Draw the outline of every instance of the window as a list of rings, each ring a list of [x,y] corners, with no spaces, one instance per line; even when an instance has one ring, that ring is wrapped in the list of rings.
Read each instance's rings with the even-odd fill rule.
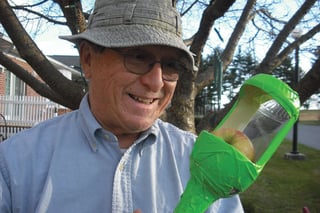
[[[6,92],[5,90],[6,95],[11,96],[20,96],[25,95],[25,83],[20,79],[13,74],[7,70],[6,71]]]

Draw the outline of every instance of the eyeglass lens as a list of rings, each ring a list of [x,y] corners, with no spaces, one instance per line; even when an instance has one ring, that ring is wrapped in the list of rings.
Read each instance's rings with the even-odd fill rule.
[[[163,80],[172,81],[177,81],[179,78],[179,74],[185,70],[186,69],[183,63],[177,60],[178,59],[167,58],[163,58],[159,61],[156,61],[156,60],[155,56],[146,51],[142,50],[134,49],[133,50],[129,50],[124,53],[120,52],[123,55],[124,59],[124,64],[127,69],[131,72],[137,74],[144,74],[150,71],[153,67],[155,63],[161,63],[162,75]]]

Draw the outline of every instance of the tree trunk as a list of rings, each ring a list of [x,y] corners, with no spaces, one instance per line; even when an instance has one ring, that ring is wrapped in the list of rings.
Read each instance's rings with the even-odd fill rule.
[[[47,83],[50,88],[60,94],[64,98],[64,102],[67,103],[67,107],[74,109],[78,108],[80,102],[83,95],[83,91],[81,86],[71,81],[66,78],[50,63],[24,29],[14,13],[12,9],[6,0],[2,0],[0,3],[0,21],[8,34],[15,45],[21,57],[25,59],[32,67],[43,80]]]
[[[175,94],[172,101],[171,106],[167,111],[166,117],[168,121],[187,131],[195,132],[194,111],[194,107],[195,103],[194,101],[198,91],[195,84],[195,79],[198,73],[193,73],[185,73],[178,82]],[[198,31],[194,37],[190,50],[197,55],[196,58],[196,64],[199,64],[201,56],[201,52],[209,36],[212,27],[215,20],[222,16],[232,5],[236,0],[231,0],[227,1],[223,0],[217,0],[215,1],[211,1],[210,5],[206,9],[202,17],[200,27]]]
[[[57,103],[67,106],[68,105],[67,101],[66,103],[63,97],[62,97],[45,84],[45,83],[41,82],[32,75],[10,59],[2,52],[0,52],[0,63],[4,66],[19,78],[24,80],[25,84],[26,83],[33,88],[36,92],[49,99]]]
[[[320,58],[318,58],[306,75],[300,80],[297,87],[292,89],[294,89],[298,92],[300,99],[301,105],[307,100],[311,97],[310,96],[318,91],[320,87]],[[225,106],[226,107],[218,112],[213,112],[207,115],[201,120],[197,126],[197,133],[198,133],[203,130],[210,130],[214,129],[229,111],[235,102],[237,97],[237,95],[229,104]]]
[[[181,77],[178,82],[174,97],[173,98],[171,103],[171,107],[167,110],[166,118],[168,122],[172,123],[181,128],[188,131],[195,132],[194,113],[194,96],[195,98],[194,89],[194,82],[189,80],[194,78],[193,77],[193,73],[189,72],[181,76]]]
[[[299,93],[301,105],[303,103],[310,98],[310,96],[317,92],[319,90],[320,86],[320,58],[318,58],[310,70],[304,77],[304,78],[299,81],[297,88],[295,88],[298,93]]]

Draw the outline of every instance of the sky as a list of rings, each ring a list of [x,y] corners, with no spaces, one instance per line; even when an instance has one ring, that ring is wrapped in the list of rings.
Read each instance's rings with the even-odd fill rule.
[[[58,25],[48,24],[47,25],[46,29],[42,30],[42,32],[35,37],[35,41],[40,49],[42,50],[45,55],[78,55],[78,51],[74,47],[73,43],[63,40],[58,37],[61,35],[70,35],[70,32],[67,27],[62,27]],[[230,23],[223,23],[221,24],[215,24],[215,26],[219,31],[219,32],[224,39],[223,41],[218,38],[216,33],[211,33],[209,41],[207,42],[207,46],[204,50],[204,52],[210,53],[213,48],[217,47],[223,48],[227,43],[229,37],[231,33],[229,29],[230,29]],[[183,31],[186,38],[192,36],[198,28],[199,22],[201,17],[201,13],[193,13],[190,19],[183,17],[183,23],[188,23],[187,25],[183,25]],[[306,71],[311,68],[311,64],[310,60],[305,59],[311,56],[305,56],[300,53],[300,66]],[[297,2],[302,0],[291,1],[293,0],[282,0],[286,4],[287,10],[289,7],[289,11],[294,12],[296,7]],[[261,49],[262,51],[256,53],[260,59],[263,58],[267,47],[263,41],[261,44],[257,43],[257,49]],[[9,0],[17,4],[21,4],[30,2],[30,0]],[[90,3],[85,1],[87,5]],[[228,27],[225,26],[228,25]]]
[[[62,29],[61,27],[55,26],[51,26],[53,27],[48,28],[46,32],[36,37],[35,41],[40,49],[42,50],[45,55],[78,55],[77,49],[73,47],[75,46],[70,42],[59,38],[60,35],[70,35],[70,31],[67,30],[69,29]]]
[[[41,26],[41,32],[35,36],[31,35],[34,40],[43,53],[47,55],[78,55],[77,51],[72,43],[61,39],[57,36],[64,35],[70,35],[71,33],[67,27],[61,27],[61,25],[56,25],[49,23],[42,19]],[[37,0],[8,0],[11,5],[18,5],[31,4],[35,2],[40,2]],[[41,25],[39,24],[34,24],[27,22],[28,28],[34,30]],[[87,0],[82,2],[84,8],[88,8],[88,4],[90,3],[90,0]],[[51,8],[54,15],[55,8]],[[50,2],[47,4],[51,4]]]
[[[40,49],[47,55],[79,55],[73,44],[67,41],[60,39],[58,35],[70,35],[70,31],[66,27],[45,23],[46,29],[42,30],[42,32],[35,37],[35,41]],[[210,36],[206,46],[204,50],[204,54],[210,54],[214,48],[219,47],[223,49],[227,43],[229,37],[231,33],[230,30],[232,27],[231,23],[216,23],[214,27],[216,28],[224,39],[223,41],[218,38],[217,34],[213,30]],[[192,13],[192,17],[189,18],[185,16],[183,18],[183,23],[189,23],[187,24],[183,24],[183,31],[185,38],[192,36],[198,28],[199,22],[201,17],[201,13],[197,13],[198,10]],[[255,46],[256,44],[256,49],[260,50],[255,53],[258,60],[261,60],[266,52],[268,47],[265,45],[265,41],[261,41],[257,40]],[[309,70],[311,67],[310,55],[304,55],[301,52],[300,57],[301,68],[302,66],[305,71]],[[284,11],[289,11],[294,12],[297,5],[301,0],[283,0],[282,4],[285,4],[286,10]],[[13,5],[12,1],[16,4],[21,4],[33,2],[29,0],[9,0]],[[84,1],[84,8],[91,8],[91,4],[90,1]],[[281,8],[275,8],[284,13]],[[245,38],[242,39],[246,42]]]
[[[78,53],[73,44],[67,41],[58,38],[59,35],[69,35],[70,31],[66,27],[62,27],[57,25],[49,24],[49,26],[45,29],[43,33],[36,36],[35,40],[40,49],[47,55],[77,55]],[[229,29],[232,27],[227,27],[223,24],[215,25],[224,39],[224,41],[219,40],[215,32],[211,33],[210,37],[204,50],[204,53],[211,53],[213,48],[217,47],[224,48],[227,43],[229,37],[231,33]],[[193,13],[190,19],[183,17],[183,23],[188,23],[187,25],[183,25],[183,31],[186,38],[192,36],[198,28],[199,23],[201,14],[197,14]],[[258,41],[257,39],[256,45],[257,45],[256,49],[260,49],[263,51],[257,51],[256,56],[261,60],[264,56],[266,49],[265,41]],[[303,60],[303,57],[310,57],[309,55],[305,56],[301,53],[301,60],[302,66],[307,70],[311,68],[311,62],[307,60]],[[289,0],[283,0],[286,5],[290,10],[288,11],[296,11],[293,7],[297,7],[295,1]],[[20,1],[26,1],[24,0],[11,0],[15,2]]]

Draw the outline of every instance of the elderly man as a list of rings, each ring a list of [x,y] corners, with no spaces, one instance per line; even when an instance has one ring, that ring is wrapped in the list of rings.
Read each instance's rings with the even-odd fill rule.
[[[97,0],[86,31],[78,35],[61,37],[79,45],[82,69],[89,83],[89,92],[83,99],[78,110],[39,124],[35,127],[12,137],[0,145],[0,213],[27,213],[35,212],[62,213],[98,213],[103,212],[107,213],[138,212],[173,212],[177,204],[189,178],[189,158],[196,136],[158,119],[170,102],[173,96],[177,82],[182,72],[191,72],[194,68],[193,56],[183,42],[181,36],[181,25],[179,15],[169,0]],[[238,195],[233,197],[217,200],[206,212],[243,212]]]

